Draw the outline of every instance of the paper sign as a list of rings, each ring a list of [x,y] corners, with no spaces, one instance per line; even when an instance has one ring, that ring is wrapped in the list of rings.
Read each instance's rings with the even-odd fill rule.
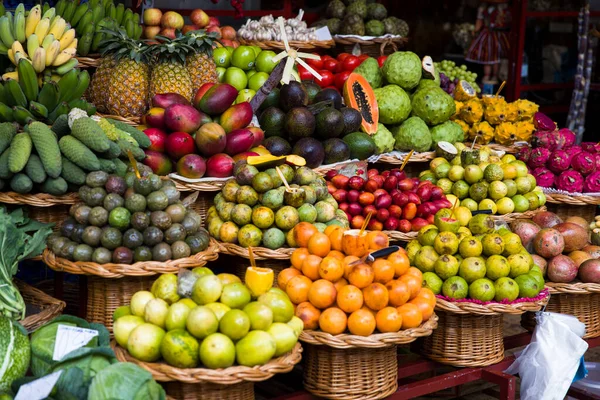
[[[14,400],[41,400],[47,398],[56,384],[63,371],[61,370],[21,386],[18,391]]]
[[[327,41],[332,40],[332,37],[329,30],[327,26],[325,26],[318,29],[316,29],[315,33],[317,37],[317,40],[322,41]]]
[[[94,330],[77,327],[66,325],[59,325],[57,331],[57,332],[53,356],[53,360],[59,361],[66,355],[72,351],[84,346],[94,337],[98,336],[98,331]]]

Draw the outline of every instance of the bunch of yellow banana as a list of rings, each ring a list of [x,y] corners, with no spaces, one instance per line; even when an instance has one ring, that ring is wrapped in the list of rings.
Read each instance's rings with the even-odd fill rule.
[[[38,4],[26,14],[23,3],[17,6],[14,15],[8,13],[0,17],[0,53],[7,55],[16,67],[21,59],[25,59],[31,63],[35,71],[39,74],[43,73],[47,68],[54,68],[57,74],[62,75],[74,68],[77,64],[75,57],[78,41],[75,36],[75,30],[61,17],[56,12],[54,8],[49,8],[42,16],[42,7]]]

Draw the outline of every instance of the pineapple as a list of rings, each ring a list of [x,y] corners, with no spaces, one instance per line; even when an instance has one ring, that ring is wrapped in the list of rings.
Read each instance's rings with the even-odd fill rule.
[[[192,53],[194,49],[182,41],[182,35],[181,37],[172,40],[167,38],[160,37],[164,42],[158,45],[152,46],[152,52],[154,56],[154,66],[151,73],[149,93],[149,99],[152,99],[156,94],[173,93],[177,93],[185,97],[188,101],[192,100],[193,91],[192,80],[185,65],[187,56]]]
[[[110,78],[110,74],[116,63],[113,57],[103,57],[99,66],[96,71],[92,76],[91,82],[86,95],[87,100],[97,106],[97,111],[103,113],[107,113],[106,104],[107,91],[104,89],[108,87],[108,82]]]
[[[212,55],[212,47],[216,37],[216,33],[207,33],[199,31],[194,31],[187,34],[180,39],[193,48],[193,52],[186,57],[186,67],[191,79],[194,94],[204,83],[218,83],[216,68]]]

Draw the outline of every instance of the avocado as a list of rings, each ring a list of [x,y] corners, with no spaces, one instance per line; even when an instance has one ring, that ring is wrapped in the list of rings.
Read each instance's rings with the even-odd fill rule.
[[[336,138],[332,138],[327,140],[323,144],[325,155],[324,164],[331,164],[336,163],[350,159],[350,147],[342,139]]]
[[[339,92],[335,89],[327,88],[318,93],[315,97],[314,104],[322,101],[331,101],[334,107],[339,110],[342,106],[342,98]]]
[[[308,94],[305,88],[302,83],[295,81],[290,81],[290,83],[282,86],[280,90],[280,107],[285,111],[289,111],[296,107],[308,106]]]
[[[291,153],[303,157],[306,161],[306,166],[310,168],[317,168],[322,164],[325,157],[325,152],[322,144],[316,139],[310,137],[306,137],[299,140],[294,146]]]
[[[273,88],[266,97],[265,99],[259,108],[260,111],[262,111],[269,107],[273,106],[276,107],[279,105],[280,93],[279,88]]]
[[[308,104],[312,104],[317,101],[315,101],[315,97],[321,90],[321,88],[316,82],[312,81],[306,80],[302,82],[307,92],[308,96]]]
[[[317,138],[326,139],[338,137],[341,135],[344,129],[344,123],[342,113],[334,108],[327,108],[316,115],[316,126],[315,131]]]
[[[291,153],[292,148],[289,142],[285,139],[281,137],[273,136],[267,138],[263,141],[263,145],[272,155],[277,156],[287,155]]]
[[[341,111],[344,123],[344,127],[343,136],[359,130],[361,126],[362,121],[362,117],[359,111],[353,108],[349,107],[344,107],[339,110]]]
[[[316,126],[316,121],[314,115],[305,107],[296,107],[287,112],[285,119],[285,125],[284,123],[285,130],[291,139],[298,139],[312,136]]]
[[[283,133],[285,114],[281,109],[272,106],[265,109],[261,114],[259,120],[260,125],[264,132],[266,137],[277,136],[282,136]]]
[[[350,158],[353,159],[365,160],[371,156],[376,153],[376,147],[375,143],[371,137],[365,133],[361,132],[354,132],[350,134],[345,136],[343,140],[350,148]]]

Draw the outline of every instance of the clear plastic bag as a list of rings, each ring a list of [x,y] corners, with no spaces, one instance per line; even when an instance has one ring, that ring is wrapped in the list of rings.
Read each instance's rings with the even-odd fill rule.
[[[530,343],[505,372],[511,374],[519,374],[521,381],[521,387],[520,391],[522,400],[563,400],[572,383],[588,345],[581,337],[585,334],[585,325],[576,318],[568,315],[544,312],[537,312],[536,317],[537,324]]]

